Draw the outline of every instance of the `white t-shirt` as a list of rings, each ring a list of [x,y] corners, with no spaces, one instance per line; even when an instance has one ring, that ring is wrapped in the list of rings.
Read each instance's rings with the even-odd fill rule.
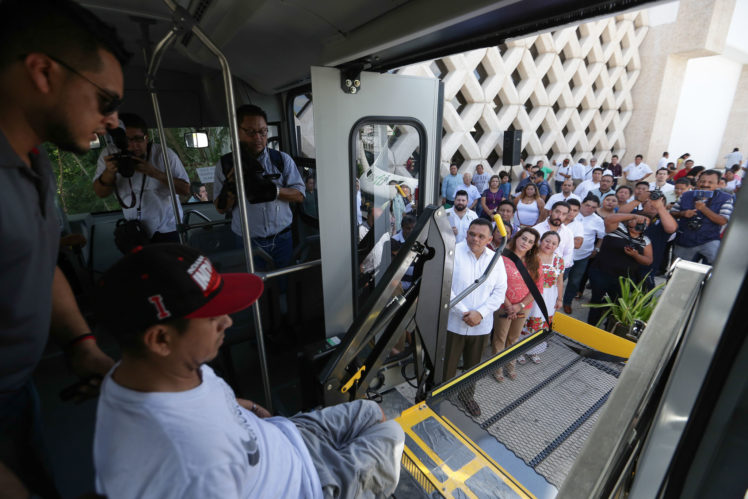
[[[662,157],[658,162],[657,169],[666,168],[669,161],[669,158]]]
[[[507,278],[502,256],[499,257],[492,271],[484,282],[451,309],[448,316],[448,330],[454,333],[468,336],[489,334],[493,325],[493,312],[501,307],[504,300],[507,287]],[[483,275],[495,253],[486,247],[479,259],[475,257],[466,242],[456,243],[451,289],[451,300]],[[462,319],[464,313],[473,310],[477,310],[483,318],[477,326],[468,326]]]
[[[567,201],[570,199],[575,199],[581,202],[581,198],[572,192],[565,198],[562,192],[558,192],[560,193],[553,194],[548,200],[545,204],[545,209],[551,210],[554,204],[560,201]]]
[[[571,223],[567,223],[565,226],[571,230],[574,237],[574,239],[579,238],[584,238],[584,226],[579,220],[575,218]]]
[[[599,182],[594,182],[591,180],[585,180],[580,183],[577,187],[574,192],[580,199],[584,199],[590,191],[599,188]]]
[[[104,379],[98,404],[94,441],[94,460],[96,471],[96,491],[111,499],[144,497],[164,499],[171,498],[262,498],[299,497],[322,498],[322,490],[317,472],[300,434],[294,424],[284,418],[259,419],[252,413],[239,406],[231,388],[207,366],[201,366],[202,383],[196,388],[182,392],[138,392],[122,387],[111,379],[112,370]]]
[[[546,232],[553,230],[559,233],[560,239],[560,243],[555,252],[559,257],[563,258],[565,268],[569,268],[573,266],[574,236],[573,232],[569,227],[562,223],[558,229],[551,227],[547,220],[534,226],[533,229],[537,230],[541,237]]]
[[[141,201],[140,197],[144,174],[136,171],[133,176],[129,179],[117,174],[115,178],[116,187],[119,195],[126,204],[131,204],[131,193],[135,193],[135,205],[131,208],[122,208],[124,218],[128,220],[138,219],[138,207],[141,207],[141,220],[145,226],[148,237],[152,237],[155,232],[166,233],[176,231],[176,223],[168,185],[154,178],[145,175],[145,182]],[[181,161],[173,150],[167,147],[167,155],[173,178],[189,182],[189,178]],[[163,157],[160,144],[152,144],[148,160],[158,171],[165,172]],[[106,167],[104,158],[119,150],[113,146],[107,146],[101,153],[98,158],[94,181],[100,177]],[[179,212],[179,219],[182,220],[183,212],[179,198],[175,195]]]
[[[561,182],[567,179],[566,178],[566,177],[561,176],[561,174],[570,175],[571,173],[572,167],[571,165],[563,166],[563,164],[560,164],[557,168],[556,173],[554,177],[555,180]]]
[[[571,170],[572,174],[572,179],[575,180],[580,180],[580,181],[584,179],[585,171],[587,167],[581,163],[577,163],[573,165]]]
[[[581,260],[589,256],[592,252],[597,238],[602,239],[606,234],[604,220],[594,212],[590,216],[584,217],[580,212],[574,220],[581,222],[583,226],[583,242],[580,248],[574,250],[574,260]]]
[[[476,212],[468,208],[461,219],[454,211],[454,206],[444,211],[448,214],[448,219],[451,227],[457,227],[457,233],[455,236],[456,243],[458,243],[465,240],[468,228],[471,222],[477,218]]]
[[[647,164],[643,162],[638,165],[632,162],[624,168],[622,171],[627,174],[627,181],[637,181],[653,173],[651,168]]]

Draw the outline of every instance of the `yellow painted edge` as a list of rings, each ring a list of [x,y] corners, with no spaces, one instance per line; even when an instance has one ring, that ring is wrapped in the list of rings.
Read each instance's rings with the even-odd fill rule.
[[[448,477],[447,482],[440,482],[429,469],[425,467],[412,451],[405,447],[405,452],[423,474],[439,492],[445,495],[453,493],[458,487],[464,492],[469,492],[464,483],[467,479],[485,466],[494,467],[501,479],[521,497],[534,498],[525,488],[525,487],[495,461],[489,457],[469,438],[462,432],[448,419],[438,415],[429,407],[424,402],[406,410],[396,420],[401,426],[404,431]],[[474,452],[475,458],[470,461],[459,470],[451,470],[444,462],[416,433],[412,431],[412,427],[431,416],[441,422],[442,426],[455,435],[466,447]],[[453,475],[466,477],[461,479],[454,479]]]
[[[430,395],[434,396],[451,387],[475,373],[482,370],[486,367],[499,361],[504,357],[508,356],[512,352],[533,339],[538,335],[542,334],[542,332],[538,332],[516,343],[510,347],[497,354],[497,356],[492,357],[482,363],[467,371],[458,377],[442,385],[434,390]]]
[[[586,323],[564,314],[556,312],[553,318],[553,329],[557,332],[565,336],[581,343],[597,351],[607,354],[625,358],[629,358],[636,345],[635,343]]]

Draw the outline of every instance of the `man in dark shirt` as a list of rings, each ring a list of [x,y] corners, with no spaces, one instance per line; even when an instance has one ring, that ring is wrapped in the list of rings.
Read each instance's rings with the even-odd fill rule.
[[[54,204],[55,185],[50,164],[39,144],[50,142],[65,150],[85,153],[95,135],[117,124],[117,108],[123,93],[122,63],[127,57],[111,27],[104,25],[88,11],[68,0],[5,0],[0,5],[0,236],[3,246],[0,256],[0,462],[34,493],[44,497],[56,497],[57,493],[47,469],[41,443],[39,407],[31,376],[42,354],[50,331],[63,348],[73,369],[83,379],[106,374],[113,361],[97,347],[89,328],[78,308],[68,282],[56,264],[59,239],[59,231]],[[82,385],[83,390],[95,385]]]

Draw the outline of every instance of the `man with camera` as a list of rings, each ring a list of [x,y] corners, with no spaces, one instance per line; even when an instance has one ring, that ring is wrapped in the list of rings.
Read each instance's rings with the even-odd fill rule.
[[[115,139],[115,145],[108,145],[99,156],[93,186],[95,194],[102,199],[114,193],[122,208],[125,220],[137,220],[142,224],[146,237],[152,242],[178,242],[177,223],[172,205],[161,145],[149,141],[147,125],[144,120],[135,114],[122,113],[118,116],[125,127],[124,137],[120,128],[108,131]],[[177,195],[190,196],[189,178],[181,161],[175,152],[167,147],[167,156]],[[182,217],[181,204],[177,198],[180,221]]]
[[[696,190],[684,192],[680,198],[673,206],[671,213],[678,221],[678,236],[675,243],[674,252],[675,256],[691,261],[699,261],[702,257],[706,264],[712,265],[715,261],[719,247],[722,227],[728,223],[733,210],[733,198],[728,194],[717,189],[720,178],[720,172],[711,169],[705,171],[700,175]]]
[[[305,185],[296,165],[289,155],[267,147],[268,125],[265,111],[254,105],[241,105],[236,111],[241,152],[245,192],[247,196],[247,213],[252,244],[267,252],[272,257],[275,268],[287,267],[291,261],[293,250],[293,241],[291,231],[293,216],[290,206],[291,202],[300,203],[304,201]],[[215,204],[219,213],[232,213],[231,229],[236,236],[238,248],[243,246],[242,233],[236,189],[233,154],[229,153],[221,158],[215,168],[213,191]],[[255,258],[255,266],[259,269],[266,269],[265,261]]]

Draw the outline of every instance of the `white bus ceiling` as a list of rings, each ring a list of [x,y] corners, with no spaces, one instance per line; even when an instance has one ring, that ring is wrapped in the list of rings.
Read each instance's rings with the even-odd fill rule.
[[[450,0],[389,0],[377,2],[358,0],[341,1],[337,0],[178,0],[195,18],[206,33],[226,55],[236,80],[237,103],[251,102],[267,106],[271,121],[282,118],[278,102],[267,97],[309,84],[310,66],[344,67],[350,65],[366,70],[380,71],[473,48],[498,44],[501,40],[639,7],[647,0],[580,1],[568,0],[472,0],[457,2]],[[222,83],[216,59],[192,35],[181,35],[175,49],[169,50],[164,58],[156,81],[166,126],[209,126],[225,124]],[[160,0],[82,0],[83,4],[115,27],[134,56],[126,71],[126,110],[152,117],[151,106],[144,87],[144,51],[150,51],[172,26],[170,11]]]

